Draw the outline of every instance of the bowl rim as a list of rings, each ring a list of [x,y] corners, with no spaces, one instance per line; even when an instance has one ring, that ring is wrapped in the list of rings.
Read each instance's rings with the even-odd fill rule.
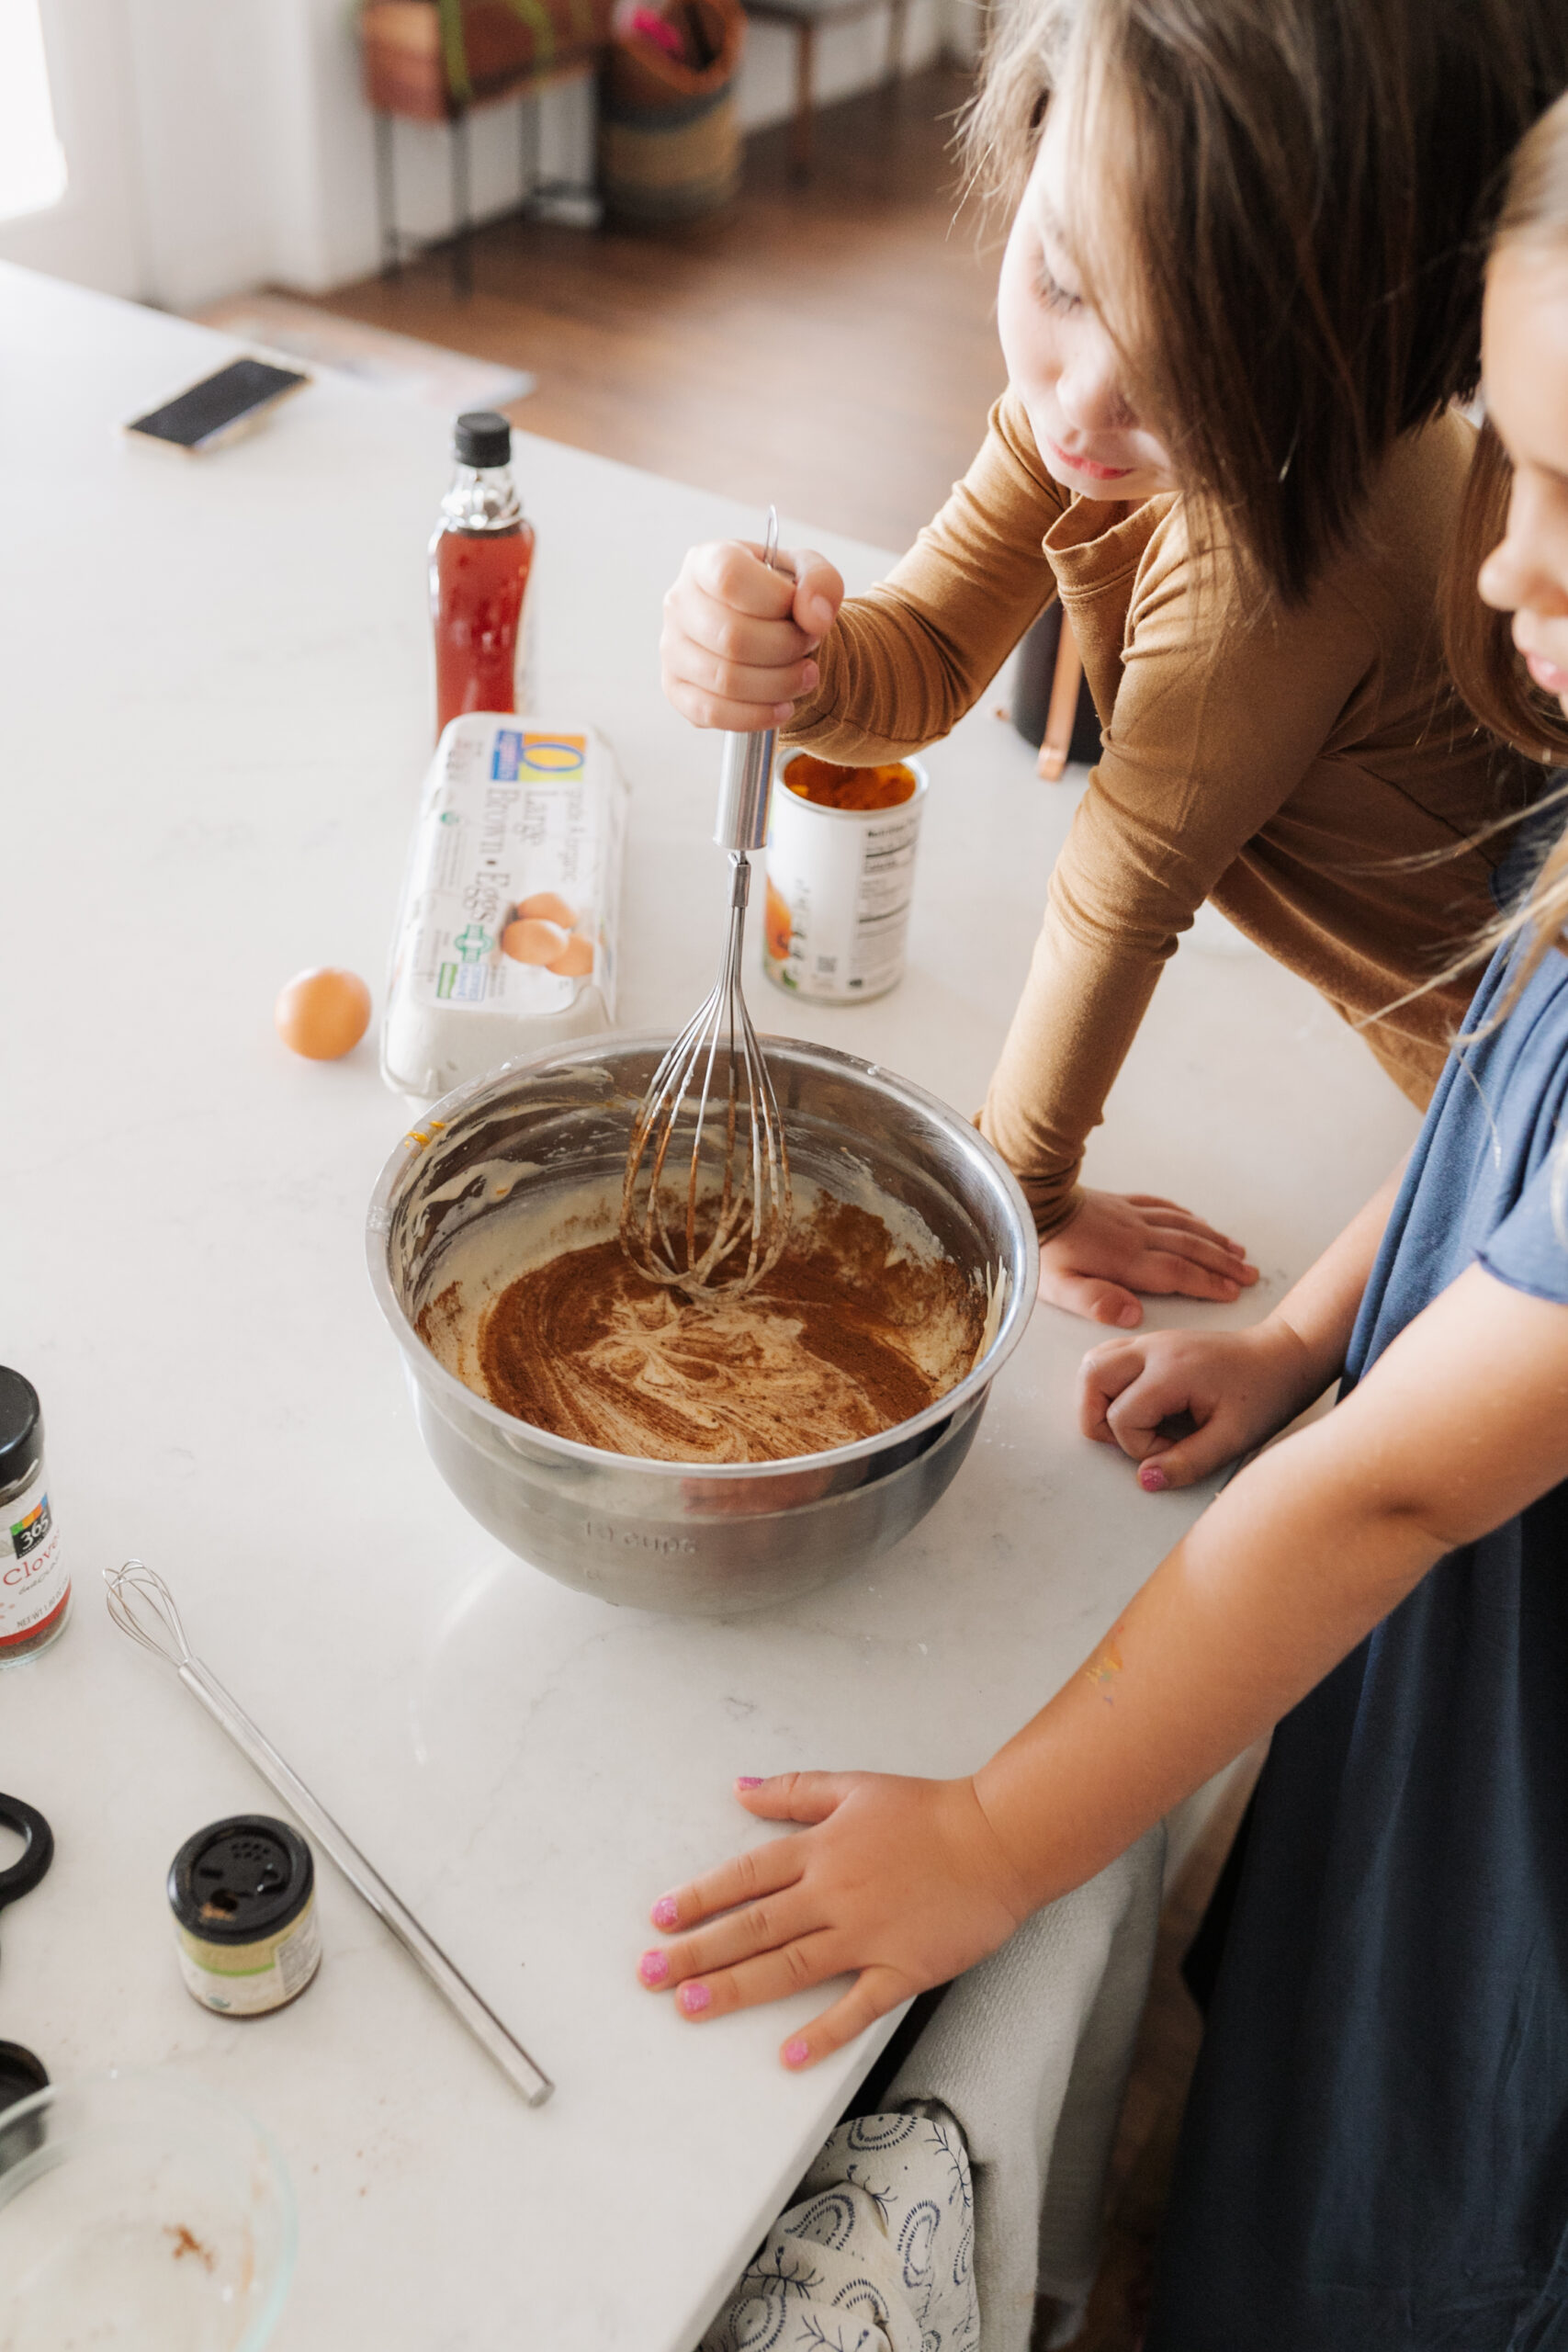
[[[616,1453],[557,1436],[501,1409],[448,1372],[421,1339],[395,1294],[387,1264],[392,1197],[412,1164],[410,1155],[428,1148],[433,1120],[449,1128],[475,1099],[502,1080],[566,1063],[585,1063],[608,1049],[660,1054],[673,1040],[674,1032],[611,1030],[561,1042],[509,1059],[435,1101],[404,1134],[383,1165],[373,1190],[365,1230],[371,1290],[405,1361],[436,1398],[474,1415],[508,1438],[520,1430],[548,1454],[592,1469],[619,1464],[625,1471],[678,1481],[694,1478],[726,1483],[795,1475],[807,1466],[836,1468],[878,1455],[895,1440],[902,1444],[945,1421],[987,1389],[1020,1341],[1035,1303],[1039,1275],[1038,1238],[1032,1212],[1016,1177],[980,1130],[934,1093],[881,1064],[813,1040],[767,1035],[760,1045],[874,1079],[939,1121],[985,1164],[1005,1196],[1010,1195],[1023,1238],[1024,1275],[1008,1300],[990,1348],[960,1381],[919,1414],[875,1435],[826,1451],[756,1462],[716,1464],[665,1461]]]

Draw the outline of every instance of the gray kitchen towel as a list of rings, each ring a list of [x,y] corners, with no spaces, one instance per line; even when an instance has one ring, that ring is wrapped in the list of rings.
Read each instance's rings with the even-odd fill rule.
[[[962,2129],[975,2183],[976,2276],[984,2352],[1027,2352],[1040,2296],[1056,2302],[1045,2340],[1052,2346],[1067,2345],[1080,2328],[1099,2259],[1106,2173],[1148,1983],[1161,1899],[1166,1830],[1161,1823],[1089,1882],[1037,1913],[1008,1943],[955,1982],[886,2093],[887,2107],[938,2100]]]
[[[1152,1961],[1166,1852],[1160,1825],[1094,1879],[1033,1917],[1004,1948],[955,1981],[886,2095],[886,2110],[842,2124],[826,2141],[794,2206],[779,2219],[703,2341],[702,2352],[1028,2352],[1039,2298],[1047,2298],[1046,2343],[1066,2346],[1080,2328],[1098,2262],[1105,2177]]]

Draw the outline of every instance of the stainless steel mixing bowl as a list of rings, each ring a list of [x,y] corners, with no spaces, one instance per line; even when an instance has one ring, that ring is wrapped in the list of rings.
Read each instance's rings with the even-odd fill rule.
[[[538,1430],[481,1399],[445,1369],[418,1335],[414,1318],[440,1285],[445,1246],[496,1202],[498,1173],[513,1202],[535,1194],[545,1216],[585,1187],[619,1182],[632,1119],[667,1037],[597,1036],[513,1063],[440,1101],[389,1158],[374,1192],[367,1229],[370,1273],[377,1298],[401,1349],[422,1434],[437,1468],[471,1514],[519,1556],[567,1583],[612,1601],[672,1612],[730,1614],[799,1595],[859,1566],[905,1536],[945,1490],[972,1443],[992,1380],[1020,1339],[1035,1298],[1039,1259],[1032,1220],[1016,1180],[968,1122],[918,1087],[852,1057],[815,1044],[765,1040],[795,1169],[833,1192],[862,1194],[865,1182],[915,1211],[956,1263],[979,1283],[1000,1285],[1000,1311],[983,1357],[953,1390],[921,1414],[874,1438],[784,1462],[728,1465],[665,1464],[609,1453]]]

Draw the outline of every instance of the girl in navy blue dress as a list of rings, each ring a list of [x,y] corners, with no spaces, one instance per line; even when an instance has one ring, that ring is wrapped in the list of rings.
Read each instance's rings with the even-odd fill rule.
[[[855,1983],[782,2051],[786,2065],[807,2065],[900,2001],[994,1950],[1031,1911],[1082,1881],[1263,1732],[1278,1726],[1258,1795],[1168,2218],[1148,2352],[1547,2352],[1568,2339],[1568,833],[1543,850],[1537,816],[1472,1012],[1409,1160],[1265,1322],[1239,1334],[1129,1334],[1086,1359],[1083,1428],[1132,1456],[1146,1491],[1190,1485],[1281,1428],[1342,1374],[1342,1402],[1243,1469],[1161,1565],[1086,1667],[988,1765],[956,1781],[807,1772],[739,1785],[753,1815],[808,1825],[660,1899],[654,1924],[677,1935],[642,1966],[697,2021],[853,1971]],[[1469,584],[1454,634],[1455,670],[1487,723],[1543,761],[1568,755],[1568,96],[1521,147],[1488,278],[1484,338],[1488,412],[1469,522],[1507,526],[1480,571],[1491,638]],[[1196,1432],[1171,1443],[1161,1426],[1184,1412]]]

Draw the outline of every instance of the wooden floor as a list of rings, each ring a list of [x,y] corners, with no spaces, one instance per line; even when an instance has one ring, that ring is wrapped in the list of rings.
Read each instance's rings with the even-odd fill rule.
[[[815,174],[804,187],[791,180],[783,126],[748,142],[744,197],[724,225],[678,243],[519,222],[496,224],[477,239],[475,295],[454,299],[444,256],[430,254],[395,280],[372,279],[331,296],[324,306],[344,315],[536,371],[539,390],[512,412],[527,430],[627,462],[889,548],[904,548],[968,463],[1005,377],[992,319],[997,251],[981,253],[973,212],[957,221],[950,119],[969,88],[963,74],[938,67],[819,114]]]
[[[819,116],[817,171],[804,188],[790,179],[784,128],[749,142],[745,194],[735,218],[700,240],[676,244],[519,223],[487,229],[478,240],[475,295],[455,299],[445,257],[432,254],[392,282],[373,279],[329,297],[323,306],[341,314],[536,371],[539,390],[512,412],[525,429],[766,507],[889,548],[905,547],[970,460],[1004,377],[992,316],[997,251],[981,252],[974,218],[959,218],[948,138],[968,85],[954,70],[935,69],[909,78],[891,99],[874,93]],[[1213,1826],[1168,1905],[1150,1999],[1112,2167],[1107,2253],[1079,2352],[1135,2352],[1142,2335],[1153,2245],[1200,2029],[1177,1968],[1228,1845],[1240,1801]]]

